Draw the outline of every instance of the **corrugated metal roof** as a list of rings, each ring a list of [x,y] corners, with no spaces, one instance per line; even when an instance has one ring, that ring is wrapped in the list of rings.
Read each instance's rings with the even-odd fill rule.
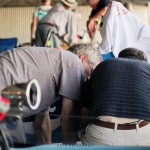
[[[13,7],[28,6],[35,6],[40,4],[41,2],[41,0],[0,0],[0,7]]]
[[[41,0],[0,0],[0,7],[13,7],[28,6],[36,6],[41,5]],[[83,5],[87,3],[87,0],[78,0],[78,3],[81,5]],[[54,5],[56,3],[61,1],[59,0],[52,0],[52,4]]]
[[[41,5],[41,0],[0,0],[0,7],[15,7],[30,6],[36,6]],[[131,2],[139,4],[145,4],[143,5],[147,4],[148,1],[150,1],[150,0],[119,0],[120,1],[124,2],[122,3],[127,2]],[[85,5],[87,4],[87,0],[77,0],[79,5]],[[53,5],[61,0],[52,0],[52,5]]]

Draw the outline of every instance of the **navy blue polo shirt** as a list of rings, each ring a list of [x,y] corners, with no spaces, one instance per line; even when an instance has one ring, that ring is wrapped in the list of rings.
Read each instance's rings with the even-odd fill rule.
[[[84,93],[84,96],[83,105],[90,108],[93,115],[95,116],[106,115],[118,117],[129,118],[134,118],[146,120],[150,121],[150,64],[139,60],[137,60],[130,58],[126,59],[124,58],[113,58],[104,61],[98,65],[94,71],[90,81],[88,81],[88,87],[86,87],[86,93]]]

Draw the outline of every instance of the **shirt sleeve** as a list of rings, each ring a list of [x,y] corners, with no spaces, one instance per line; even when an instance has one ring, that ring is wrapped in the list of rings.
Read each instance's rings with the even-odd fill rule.
[[[81,72],[83,72],[81,68],[77,67],[73,68],[65,68],[62,70],[62,74],[61,76],[59,90],[58,94],[59,94],[65,97],[69,98],[73,100],[80,100],[81,94],[81,86],[83,78],[83,73]]]
[[[39,7],[36,7],[34,12],[33,15],[34,17],[38,17],[38,15]]]

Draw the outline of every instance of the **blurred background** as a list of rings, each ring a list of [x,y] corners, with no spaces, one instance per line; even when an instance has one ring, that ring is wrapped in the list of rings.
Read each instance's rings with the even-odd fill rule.
[[[16,37],[18,40],[18,44],[21,45],[25,45],[30,43],[30,36],[31,32],[30,27],[31,29],[32,15],[35,8],[36,7],[41,5],[41,0],[0,0],[0,38],[9,38]],[[144,22],[150,24],[150,0],[117,0],[128,6],[129,9]],[[87,29],[86,28],[86,22],[90,13],[91,9],[87,4],[87,0],[77,0],[79,5],[78,5],[77,9],[81,12],[82,16],[82,18],[79,23],[78,30],[78,34],[82,35]],[[88,34],[84,34],[84,42],[88,42],[89,40]],[[52,5],[60,1],[58,0],[52,0]],[[101,36],[98,33],[97,36]]]

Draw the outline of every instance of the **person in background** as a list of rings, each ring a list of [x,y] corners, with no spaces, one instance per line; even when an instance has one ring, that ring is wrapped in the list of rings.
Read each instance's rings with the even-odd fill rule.
[[[143,22],[132,13],[121,3],[116,1],[108,0],[101,0],[99,1],[97,0],[96,9],[93,10],[94,14],[92,14],[87,24],[89,33],[90,33],[91,37],[93,37],[95,32],[95,20],[102,16],[100,33],[101,33],[102,40],[99,46],[99,50],[100,50],[102,55],[108,54],[111,53],[113,57],[118,57],[118,55],[121,49],[124,49],[130,47],[134,47],[140,49],[145,52],[149,62],[150,62],[150,33],[150,26],[146,24]],[[88,1],[91,2],[91,0]]]
[[[24,106],[23,111],[23,119],[31,116],[36,115],[34,122],[35,124],[35,130],[37,131],[39,140],[38,143],[42,144],[51,143],[51,123],[49,115],[49,107],[58,101],[62,102],[61,103],[61,121],[60,123],[62,131],[62,143],[75,143],[76,135],[75,129],[75,125],[72,118],[74,111],[75,104],[80,102],[81,85],[90,75],[92,71],[99,63],[101,61],[97,47],[95,47],[91,44],[83,44],[81,45],[77,45],[70,48],[70,51],[65,51],[58,49],[54,49],[39,47],[20,47],[6,51],[0,54],[0,74],[1,78],[0,83],[0,91],[6,87],[10,85],[20,83],[24,83],[29,81],[33,79],[37,80],[40,86],[41,90],[41,100],[40,107],[34,111],[29,108]]]
[[[77,6],[77,4],[76,0],[61,0],[59,4],[58,2],[48,13],[48,14],[39,21],[36,33],[36,45],[42,47],[46,46],[51,47],[60,47],[62,41],[63,43],[64,41],[64,37],[67,33],[68,34],[68,38],[67,42],[69,43],[69,46],[76,42],[77,38],[77,23],[76,14],[71,11],[73,8]]]
[[[98,20],[101,20],[101,17],[104,16],[108,8],[103,6],[107,6],[108,4],[111,0],[101,0],[103,1],[97,0],[88,0],[88,4],[90,5],[92,9],[91,13],[89,17],[89,20],[87,22],[87,27],[89,34],[90,38],[93,39],[94,37],[94,33],[95,35],[96,29],[97,29],[99,25],[103,25],[102,24],[98,24]]]
[[[32,46],[35,45],[35,39],[36,37],[35,36],[37,25],[40,19],[45,16],[52,7],[51,4],[51,0],[40,0],[42,1],[42,5],[36,8],[33,14],[33,17],[31,25],[31,44]]]
[[[150,65],[147,61],[147,58],[144,52],[138,49],[134,48],[127,48],[120,52],[118,58],[112,58],[104,61],[99,64],[95,69],[85,89],[84,99],[82,100],[81,118],[92,118],[90,121],[86,122],[88,120],[82,119],[81,120],[82,125],[79,127],[85,126],[84,130],[81,130],[79,133],[81,140],[84,144],[101,145],[126,146],[150,146],[150,136],[149,132],[150,128],[150,97],[149,93],[150,81]]]

